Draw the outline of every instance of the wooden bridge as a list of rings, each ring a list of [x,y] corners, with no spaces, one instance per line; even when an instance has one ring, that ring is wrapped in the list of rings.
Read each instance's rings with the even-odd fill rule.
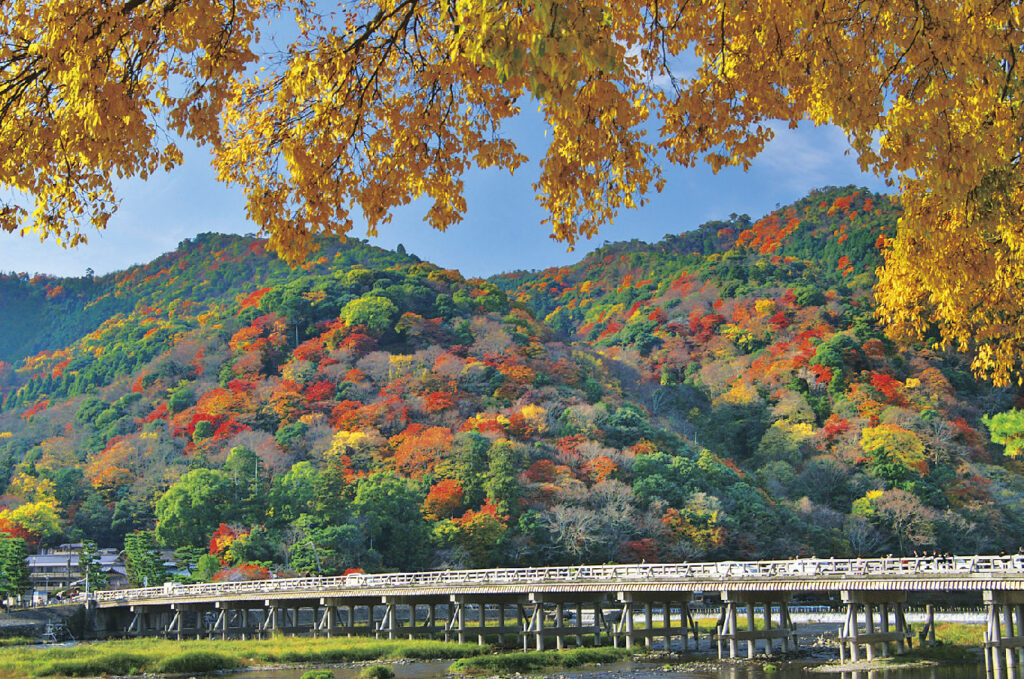
[[[721,610],[712,640],[721,656],[738,657],[741,643],[748,657],[754,657],[759,643],[766,654],[795,649],[798,639],[788,606],[794,597],[826,599],[845,608],[847,618],[840,634],[841,655],[856,660],[901,651],[914,641],[904,608],[911,600],[953,592],[976,598],[987,607],[986,660],[994,676],[1019,676],[1024,669],[1024,555],[849,559],[799,559],[774,561],[612,565],[443,571],[192,584],[95,592],[86,604],[95,611],[98,635],[161,635],[174,638],[262,636],[276,632],[324,636],[368,634],[383,638],[427,637],[484,644],[485,637],[541,650],[553,639],[556,648],[610,639],[614,645],[674,648],[673,639],[684,652],[701,639],[690,609],[695,597],[721,599]],[[922,640],[935,639],[931,605]],[[763,623],[759,629],[755,621],[759,612]]]

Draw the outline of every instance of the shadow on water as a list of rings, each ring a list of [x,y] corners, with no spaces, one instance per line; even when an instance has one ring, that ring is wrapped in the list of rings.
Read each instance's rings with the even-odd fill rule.
[[[808,662],[792,663],[778,663],[775,669],[765,669],[763,665],[740,663],[730,665],[678,668],[634,662],[624,662],[594,667],[556,670],[538,675],[565,677],[572,679],[665,679],[674,678],[714,679],[984,679],[984,667],[979,665],[957,665],[922,667],[889,668],[882,670],[870,670],[839,672],[808,672]],[[396,664],[392,666],[396,679],[443,679],[449,676],[447,670],[451,661]],[[220,675],[221,679],[299,679],[308,668],[298,669],[281,669]],[[345,666],[328,668],[333,672],[335,679],[358,679],[362,666]]]

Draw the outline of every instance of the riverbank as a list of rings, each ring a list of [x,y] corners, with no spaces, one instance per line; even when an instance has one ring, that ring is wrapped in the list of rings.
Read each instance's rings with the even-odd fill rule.
[[[92,677],[105,675],[166,674],[192,674],[273,667],[322,666],[362,662],[405,660],[457,660],[451,672],[506,676],[522,673],[552,673],[583,665],[613,663],[631,658],[634,652],[609,647],[572,649],[565,651],[495,653],[490,647],[425,640],[389,641],[362,637],[340,638],[279,637],[267,640],[224,640],[174,641],[150,638],[50,647],[6,647],[0,655],[0,676],[12,679],[35,679],[39,677]],[[682,671],[713,666],[769,666],[784,660],[806,662],[812,671],[831,672],[976,662],[984,627],[960,623],[941,623],[936,626],[937,647],[917,647],[904,655],[841,665],[828,659],[836,657],[835,646],[819,638],[810,644],[806,638],[800,654],[786,658],[759,656],[752,661],[727,661],[721,664],[708,659],[709,651],[684,656],[677,653],[642,653],[634,659]]]
[[[157,639],[113,641],[54,647],[6,648],[0,658],[0,675],[6,679],[34,679],[38,677],[93,677],[107,675],[121,676],[143,674],[195,674],[257,667],[304,664],[323,665],[404,658],[417,660],[456,659],[484,654],[488,649],[479,646],[423,640],[407,641],[386,641],[364,638],[323,639],[299,637],[282,637],[268,640],[208,640],[176,641]]]

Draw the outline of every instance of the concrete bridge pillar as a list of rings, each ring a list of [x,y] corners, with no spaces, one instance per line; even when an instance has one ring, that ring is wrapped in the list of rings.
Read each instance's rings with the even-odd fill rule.
[[[861,659],[861,646],[864,646],[865,655],[868,660],[873,660],[878,652],[885,657],[889,652],[889,644],[895,642],[900,653],[904,651],[907,643],[911,640],[911,630],[906,622],[904,609],[908,593],[888,590],[883,591],[843,590],[839,593],[847,608],[846,619],[839,635],[840,653],[841,659],[845,660],[848,651],[850,660],[855,662]],[[880,626],[880,631],[876,626],[876,621]],[[862,618],[864,625],[862,630],[861,625]]]

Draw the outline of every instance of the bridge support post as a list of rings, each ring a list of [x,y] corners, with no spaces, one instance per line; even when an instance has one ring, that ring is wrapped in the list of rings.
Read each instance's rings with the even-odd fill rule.
[[[543,600],[539,600],[535,604],[531,628],[535,635],[535,647],[537,651],[543,651],[545,646],[544,633],[544,605]]]
[[[631,650],[640,637],[646,648],[652,648],[655,639],[663,639],[665,652],[671,651],[672,636],[679,636],[684,649],[688,647],[687,635],[691,632],[692,617],[689,612],[690,593],[677,591],[670,594],[663,592],[633,591],[619,591],[616,598],[621,604],[620,619],[612,631],[613,643],[617,648],[620,644],[620,636],[624,647]],[[637,631],[634,622],[635,604],[643,604],[645,629]],[[595,605],[595,643],[600,643],[600,627],[603,623],[603,612]],[[674,627],[670,608],[677,602],[681,609],[680,624]],[[655,627],[654,612],[656,605],[663,611],[663,621],[661,627]]]
[[[763,591],[722,591],[721,596],[725,606],[717,628],[717,638],[720,658],[722,654],[722,640],[729,641],[729,657],[734,659],[738,657],[738,642],[746,641],[747,658],[753,658],[756,654],[756,641],[764,639],[764,654],[771,655],[774,651],[774,640],[781,640],[783,650],[789,652],[790,643],[796,644],[796,629],[789,616],[788,605],[791,596],[790,592]],[[737,621],[738,609],[741,604],[746,607],[747,627],[745,631],[739,631]],[[755,605],[764,605],[763,615],[764,629],[757,631],[755,623]],[[772,616],[775,603],[779,609],[778,621],[774,621]]]
[[[1018,679],[1024,669],[1024,660],[1020,657],[1024,649],[1024,591],[999,591],[985,590],[982,595],[987,609],[987,622],[984,643],[987,673],[995,679]]]
[[[634,633],[633,605],[631,600],[623,602],[621,626],[623,626],[624,645],[627,650],[632,649],[633,645]]]
[[[889,654],[888,644],[896,642],[899,652],[903,652],[907,641],[911,638],[911,631],[905,620],[904,605],[907,599],[907,592],[885,591],[844,590],[840,592],[842,601],[847,605],[846,620],[839,637],[841,659],[845,659],[847,650],[851,661],[856,662],[860,660],[863,645],[867,660],[873,660],[879,651],[884,657]],[[860,614],[861,609],[864,613],[864,628],[862,634]],[[878,612],[880,629],[876,629],[876,612]]]

